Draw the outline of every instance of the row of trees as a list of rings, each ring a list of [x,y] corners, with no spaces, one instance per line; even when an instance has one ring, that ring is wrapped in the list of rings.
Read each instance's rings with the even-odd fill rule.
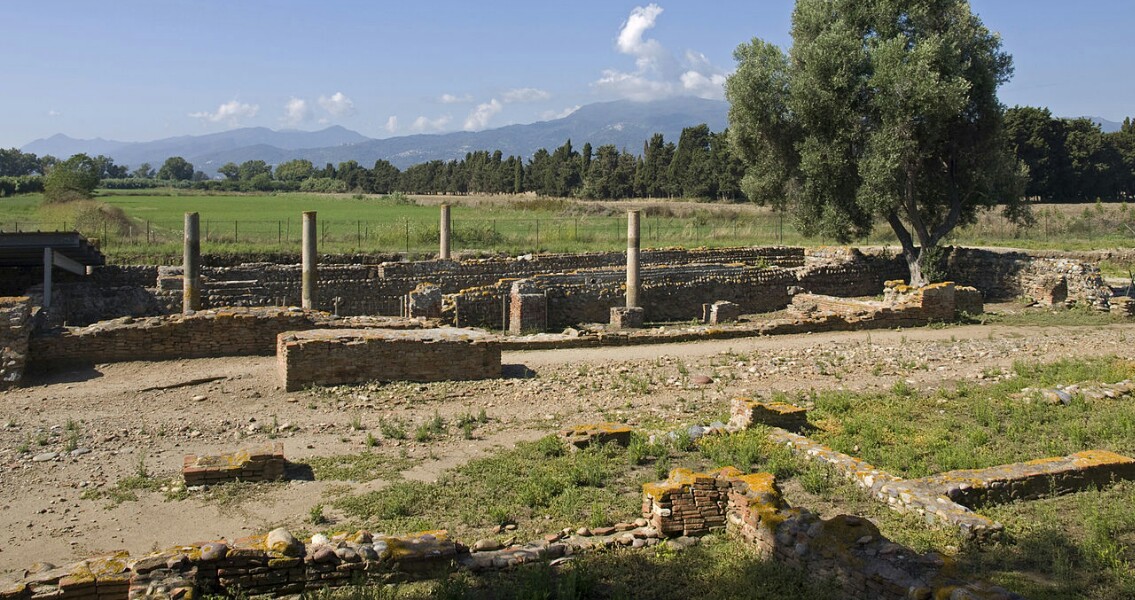
[[[1129,117],[1124,120],[1120,132],[1104,133],[1099,126],[1086,118],[1070,119],[1055,118],[1047,108],[1017,107],[1007,109],[1005,116],[1005,130],[1019,160],[1029,167],[1029,177],[1025,189],[1026,196],[1049,202],[1070,202],[1098,199],[1132,198],[1135,194],[1135,125]]]
[[[657,133],[644,143],[638,156],[612,145],[573,147],[571,140],[550,152],[541,148],[527,163],[519,156],[504,157],[500,150],[470,152],[461,160],[425,162],[401,171],[386,160],[378,160],[371,169],[352,161],[317,168],[307,159],[290,160],[274,167],[261,159],[223,165],[218,171],[223,179],[211,180],[182,157],[169,157],[156,171],[148,162],[132,170],[105,156],[76,155],[64,161],[49,155],[41,157],[15,149],[0,149],[0,196],[64,188],[68,197],[88,196],[97,184],[112,189],[145,188],[172,185],[228,191],[282,191],[446,194],[534,192],[544,196],[569,196],[596,199],[671,197],[710,199],[742,199],[743,164],[730,145],[728,131],[715,133],[704,124],[684,129],[676,145]],[[1029,168],[1025,196],[1042,201],[1065,202],[1132,197],[1135,193],[1135,125],[1127,118],[1120,132],[1106,133],[1088,119],[1062,119],[1053,117],[1047,108],[1015,107],[1005,111],[1004,131],[1019,160]],[[62,168],[53,179],[48,175],[58,166]],[[745,136],[739,136],[743,153]]]
[[[607,144],[594,149],[589,142],[577,150],[569,140],[554,150],[540,149],[527,162],[520,156],[503,156],[501,150],[469,152],[463,159],[447,161],[435,160],[409,167],[403,172],[386,160],[378,160],[370,169],[353,160],[318,168],[306,159],[289,160],[274,167],[261,160],[228,163],[217,169],[223,180],[209,180],[182,157],[170,157],[156,173],[148,163],[130,172],[107,157],[79,155],[69,168],[81,163],[90,167],[105,187],[113,189],[145,188],[171,184],[226,191],[257,191],[294,190],[316,192],[355,192],[385,194],[395,191],[424,194],[515,193],[533,192],[545,196],[615,199],[638,197],[679,197],[709,199],[743,199],[739,184],[743,171],[741,163],[733,156],[726,132],[716,133],[703,124],[684,129],[677,144],[666,141],[660,133],[645,142],[640,156]],[[0,178],[49,174],[60,161],[50,156],[41,158],[12,149],[0,151]]]

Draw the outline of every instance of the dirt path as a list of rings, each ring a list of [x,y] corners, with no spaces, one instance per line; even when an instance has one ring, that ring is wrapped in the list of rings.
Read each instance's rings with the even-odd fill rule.
[[[522,439],[534,439],[571,423],[617,419],[654,428],[700,422],[726,412],[729,398],[778,390],[888,387],[900,379],[931,388],[954,380],[992,378],[1016,360],[1049,361],[1071,356],[1130,355],[1128,339],[1135,339],[1135,324],[1094,327],[1031,327],[975,326],[803,335],[613,348],[507,352],[503,362],[526,367],[531,377],[460,383],[363,385],[285,394],[278,386],[274,357],[119,363],[49,374],[20,389],[0,393],[0,574],[26,567],[39,560],[60,564],[119,547],[138,553],[186,541],[237,537],[278,525],[313,528],[307,521],[312,508],[339,493],[382,488],[386,481],[302,481],[256,486],[229,486],[225,494],[200,492],[170,501],[161,490],[136,490],[137,499],[114,503],[102,495],[141,471],[175,489],[182,457],[188,453],[216,453],[254,444],[282,441],[290,461],[371,451],[405,466],[404,477],[431,481],[446,469]],[[449,432],[441,440],[413,442],[413,429],[437,415],[446,421]],[[490,418],[466,439],[454,422],[482,411]],[[391,423],[401,427],[410,438],[399,440],[387,435]],[[713,380],[704,386],[692,382],[698,374]]]

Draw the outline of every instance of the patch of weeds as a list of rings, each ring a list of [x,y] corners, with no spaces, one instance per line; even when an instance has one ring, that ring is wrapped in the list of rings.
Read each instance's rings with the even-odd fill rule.
[[[379,430],[384,439],[403,440],[407,439],[407,433],[404,424],[398,419],[388,420],[384,419],[379,422]]]
[[[16,452],[21,454],[30,452],[30,441],[25,437],[16,448]]]
[[[436,411],[434,416],[417,427],[414,432],[414,440],[418,442],[427,442],[445,435],[447,431],[446,423]]]
[[[310,458],[307,462],[311,467],[317,480],[360,481],[369,481],[377,479],[389,479],[400,478],[400,473],[416,463],[408,458],[387,456],[374,452],[367,451],[354,454]]]
[[[636,466],[644,464],[648,462],[668,457],[670,451],[665,444],[654,442],[650,442],[648,438],[637,432],[633,432],[626,451],[628,464],[632,466]]]
[[[350,424],[351,431],[361,431],[366,429],[361,416],[357,414],[352,417]]]
[[[316,526],[324,524],[328,522],[327,518],[324,514],[324,504],[315,504],[309,511],[308,522]]]
[[[370,432],[368,432],[364,441],[364,444],[369,448],[375,447],[379,445],[379,440]]]

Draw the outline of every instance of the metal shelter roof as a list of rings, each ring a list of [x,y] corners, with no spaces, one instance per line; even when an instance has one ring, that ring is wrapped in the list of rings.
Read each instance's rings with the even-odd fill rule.
[[[78,232],[30,232],[4,233],[0,232],[0,267],[42,267],[44,263],[44,249],[50,248],[58,255],[62,255],[84,266],[99,266],[107,264],[105,257],[100,251]]]

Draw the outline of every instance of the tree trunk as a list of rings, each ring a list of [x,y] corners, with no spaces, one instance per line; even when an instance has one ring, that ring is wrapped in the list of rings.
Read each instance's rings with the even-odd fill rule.
[[[923,274],[922,264],[926,254],[925,250],[920,247],[908,249],[904,248],[904,256],[906,259],[910,275],[910,286],[916,288],[921,287],[929,283],[925,278]]]

